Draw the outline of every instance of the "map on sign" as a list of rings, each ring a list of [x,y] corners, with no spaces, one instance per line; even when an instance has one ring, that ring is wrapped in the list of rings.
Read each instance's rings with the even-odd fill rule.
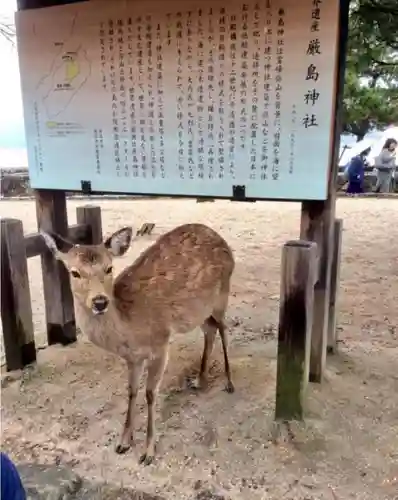
[[[256,199],[325,199],[332,146],[338,41],[339,0],[324,2],[320,0],[204,1],[177,1],[117,2],[85,2],[63,6],[18,12],[16,16],[19,54],[31,183],[34,188],[74,190],[90,189],[94,192],[251,198]]]
[[[75,96],[87,81],[90,74],[91,65],[83,48],[79,47],[74,50],[63,52],[57,55],[51,67],[51,72],[42,79],[39,84],[37,89],[38,93],[42,95],[41,103],[49,120],[54,119],[66,111]]]

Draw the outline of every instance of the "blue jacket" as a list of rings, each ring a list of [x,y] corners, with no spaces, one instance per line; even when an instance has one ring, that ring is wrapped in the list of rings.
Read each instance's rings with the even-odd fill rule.
[[[359,156],[355,156],[351,161],[348,170],[348,178],[349,182],[358,182],[362,183],[364,179],[364,171],[365,165],[363,159]]]
[[[11,460],[2,452],[0,452],[1,484],[1,500],[26,500],[26,495],[18,472],[15,466]]]

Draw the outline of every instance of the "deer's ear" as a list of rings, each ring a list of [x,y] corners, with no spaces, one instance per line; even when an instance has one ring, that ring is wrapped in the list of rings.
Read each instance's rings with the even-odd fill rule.
[[[114,233],[104,241],[104,245],[110,252],[114,257],[119,257],[125,254],[130,246],[133,232],[132,227],[123,227]]]
[[[55,258],[59,260],[63,260],[63,256],[74,246],[71,242],[54,233],[44,232],[46,231],[40,231],[40,234],[44,241],[47,247],[52,253]]]

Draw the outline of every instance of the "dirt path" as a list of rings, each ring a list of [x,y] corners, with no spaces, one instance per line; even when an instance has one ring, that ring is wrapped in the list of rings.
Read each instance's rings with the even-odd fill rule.
[[[138,420],[137,449],[124,456],[117,456],[112,449],[122,422],[126,401],[125,370],[119,361],[82,340],[68,348],[55,347],[40,351],[38,370],[24,374],[23,380],[8,384],[2,391],[3,448],[16,459],[72,464],[77,472],[94,479],[104,478],[110,481],[172,498],[212,498],[201,493],[207,489],[231,499],[293,499],[297,500],[398,499],[398,337],[398,201],[374,199],[339,199],[338,215],[344,219],[339,325],[340,354],[329,360],[326,380],[322,387],[311,385],[306,425],[293,425],[294,441],[274,444],[272,440],[276,341],[281,247],[285,241],[298,237],[299,206],[295,204],[261,203],[245,204],[222,202],[196,204],[193,200],[101,201],[106,233],[132,221],[136,227],[149,220],[157,224],[153,235],[135,243],[133,249],[117,264],[120,270],[158,235],[180,223],[199,220],[211,225],[225,236],[235,251],[237,263],[228,318],[231,340],[231,359],[237,392],[231,396],[223,391],[221,346],[215,348],[211,385],[205,394],[193,394],[184,386],[185,375],[197,369],[202,346],[201,334],[197,332],[173,340],[170,364],[162,388],[158,422],[159,434],[158,459],[154,465],[143,469],[137,463],[144,437],[145,412]],[[32,300],[38,344],[45,342],[40,270],[38,258],[29,261]],[[22,218],[26,232],[35,230],[34,207],[31,201],[1,201],[0,216]],[[75,222],[75,207],[83,202],[68,202],[70,224]]]

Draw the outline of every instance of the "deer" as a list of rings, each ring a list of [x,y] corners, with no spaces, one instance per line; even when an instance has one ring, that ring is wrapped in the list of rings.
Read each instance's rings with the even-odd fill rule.
[[[147,421],[145,450],[138,460],[140,464],[149,465],[154,461],[156,440],[155,421],[155,407],[160,386],[168,361],[170,339],[173,334],[185,334],[200,326],[204,334],[204,346],[198,375],[189,381],[190,388],[204,390],[208,385],[209,360],[218,331],[222,343],[226,381],[225,391],[229,393],[234,392],[228,353],[228,340],[224,321],[230,293],[230,284],[235,265],[232,249],[221,235],[206,225],[194,223],[179,226],[163,234],[118,275],[114,277],[113,259],[124,255],[132,244],[133,230],[131,226],[122,227],[98,245],[77,245],[55,233],[40,231],[42,238],[55,259],[63,263],[69,274],[77,325],[81,331],[93,344],[118,356],[126,361],[128,374],[128,402],[124,426],[115,450],[118,455],[127,452],[134,443],[134,424],[136,413],[136,400],[144,367],[147,372],[146,387]]]

